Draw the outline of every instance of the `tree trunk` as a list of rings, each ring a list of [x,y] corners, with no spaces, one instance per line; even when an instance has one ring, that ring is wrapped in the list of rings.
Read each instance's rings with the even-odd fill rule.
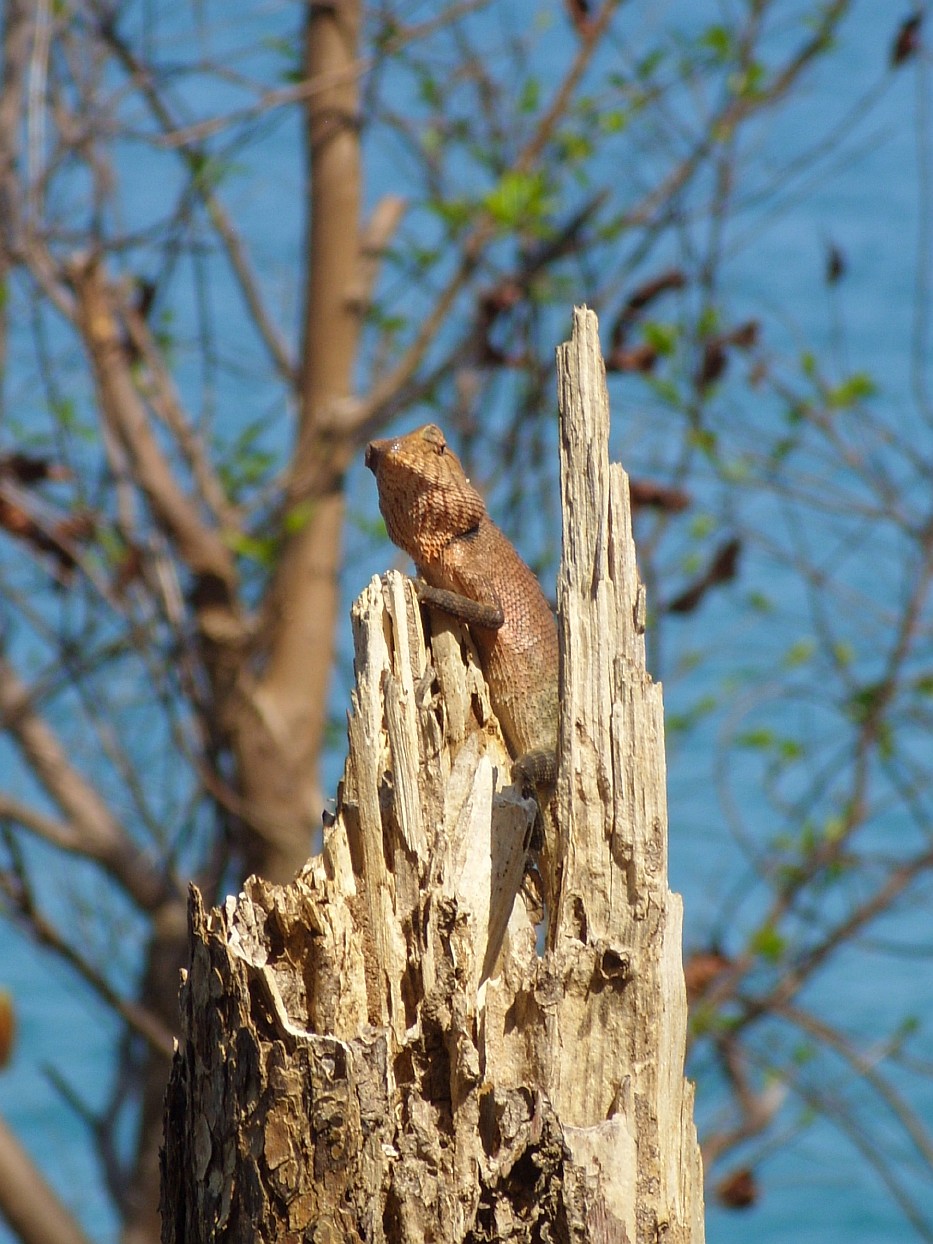
[[[680,956],[681,902],[667,890],[665,780],[661,694],[644,670],[644,592],[637,580],[625,474],[608,463],[608,401],[594,315],[577,310],[572,340],[558,351],[564,551],[559,584],[562,672],[557,841],[548,845],[548,891],[559,895],[544,942],[536,925],[535,886],[523,880],[537,809],[508,784],[509,761],[470,642],[453,623],[438,628],[427,647],[411,585],[396,573],[372,582],[353,608],[357,676],[339,810],[319,856],[287,887],[254,879],[222,908],[206,913],[196,890],[190,899],[191,966],[182,989],[182,1031],[167,1100],[162,1203],[166,1244],[216,1240],[417,1240],[703,1241],[702,1171],[692,1116],[692,1090],[683,1077],[686,1007]]]

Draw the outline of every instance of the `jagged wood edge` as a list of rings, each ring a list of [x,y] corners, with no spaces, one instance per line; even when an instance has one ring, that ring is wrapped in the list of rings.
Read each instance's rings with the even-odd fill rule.
[[[611,1217],[622,1223],[629,1239],[703,1241],[702,1167],[693,1119],[693,1089],[683,1076],[687,1015],[681,956],[682,902],[668,890],[666,786],[662,694],[646,672],[644,633],[645,601],[636,566],[626,474],[608,458],[609,404],[596,315],[584,308],[574,309],[572,339],[557,351],[564,551],[558,585],[562,679],[562,709],[557,807],[562,840],[562,887],[553,944],[554,970],[564,985],[555,1010],[551,1098],[576,1158],[601,1181]]]

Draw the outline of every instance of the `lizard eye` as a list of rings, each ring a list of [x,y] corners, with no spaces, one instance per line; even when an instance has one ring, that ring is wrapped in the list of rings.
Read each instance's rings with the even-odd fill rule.
[[[443,454],[446,450],[446,444],[443,433],[440,428],[433,424],[427,424],[421,431],[422,439],[428,443],[434,449],[437,454]]]

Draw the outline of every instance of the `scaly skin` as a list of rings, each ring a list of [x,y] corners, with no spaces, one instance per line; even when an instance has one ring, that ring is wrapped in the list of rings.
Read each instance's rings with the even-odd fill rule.
[[[447,446],[442,431],[431,424],[399,437],[371,442],[366,453],[366,464],[376,475],[380,507],[392,541],[411,556],[424,583],[417,584],[420,599],[469,624],[489,688],[492,705],[514,759],[513,776],[539,788],[554,784],[558,705],[558,641],[554,617],[537,581],[506,537],[488,516],[483,499],[466,477],[460,462]]]

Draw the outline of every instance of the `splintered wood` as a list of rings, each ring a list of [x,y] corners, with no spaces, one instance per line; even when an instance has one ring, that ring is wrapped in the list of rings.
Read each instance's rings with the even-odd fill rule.
[[[644,592],[637,580],[625,474],[608,463],[608,401],[594,315],[576,310],[572,340],[558,351],[564,538],[559,594],[563,685],[557,808],[559,839],[547,852],[558,900],[545,937],[536,923],[539,887],[527,870],[537,809],[509,784],[509,761],[469,639],[457,625],[438,621],[428,647],[411,585],[396,573],[371,583],[353,608],[356,680],[349,726],[350,749],[335,822],[325,830],[324,849],[288,887],[253,880],[222,908],[206,912],[195,891],[191,905],[192,963],[182,989],[182,1035],[167,1099],[163,1205],[165,1242],[365,1239],[369,1241],[703,1241],[702,1175],[692,1116],[692,1090],[683,1077],[686,1007],[680,955],[681,903],[667,888],[665,778],[661,692],[644,670]]]

